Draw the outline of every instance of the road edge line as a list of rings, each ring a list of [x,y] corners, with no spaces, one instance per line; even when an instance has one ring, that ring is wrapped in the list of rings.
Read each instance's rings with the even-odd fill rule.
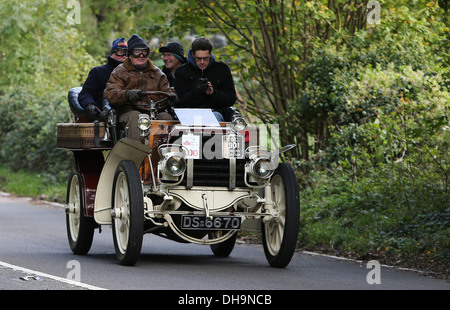
[[[55,276],[41,272],[14,265],[10,264],[0,261],[0,266],[11,269],[15,271],[19,271],[25,273],[51,279],[57,281],[76,286],[84,288],[91,290],[107,290],[107,289],[87,284],[72,280]]]
[[[318,256],[344,261],[357,262],[355,263],[364,264],[366,260],[360,260],[356,259],[337,256],[307,251],[301,251],[301,253],[313,256]],[[434,272],[430,271],[416,269],[396,266],[384,264],[380,264],[381,267],[384,267],[396,270],[413,272],[421,274],[430,275],[435,274]]]

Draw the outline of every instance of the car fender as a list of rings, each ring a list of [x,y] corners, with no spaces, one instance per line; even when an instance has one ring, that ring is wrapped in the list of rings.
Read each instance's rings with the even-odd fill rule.
[[[94,207],[94,219],[99,224],[111,224],[111,211],[113,184],[114,175],[118,166],[122,160],[132,160],[138,169],[146,156],[151,153],[151,148],[134,140],[125,138],[118,141],[114,147],[109,153],[101,173],[98,184],[97,189]]]

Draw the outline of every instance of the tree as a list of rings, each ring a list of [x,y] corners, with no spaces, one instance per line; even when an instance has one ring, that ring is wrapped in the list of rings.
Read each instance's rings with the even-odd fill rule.
[[[81,85],[90,69],[96,62],[85,50],[86,41],[81,33],[68,23],[66,17],[69,12],[64,1],[14,0],[0,2],[0,43],[2,47],[0,53],[0,162],[14,169],[26,169],[44,172],[52,181],[68,169],[68,155],[56,150],[56,123],[69,121],[70,117],[70,110],[67,103],[67,93],[70,88]]]
[[[255,0],[242,2],[234,0],[191,0],[181,2],[165,27],[157,26],[152,29],[152,34],[181,37],[187,32],[198,35],[208,35],[219,33],[225,35],[229,44],[226,49],[220,51],[222,57],[226,57],[240,80],[240,86],[245,90],[247,99],[247,110],[260,118],[264,123],[280,123],[282,144],[296,142],[299,146],[294,157],[308,159],[310,155],[326,149],[331,127],[337,125],[336,111],[345,112],[341,109],[345,94],[340,92],[345,84],[338,79],[344,77],[345,83],[352,79],[352,74],[357,74],[358,66],[374,65],[378,62],[397,61],[398,55],[406,55],[408,60],[413,59],[408,54],[408,48],[418,42],[420,51],[428,50],[425,38],[432,41],[442,35],[442,23],[436,22],[443,15],[435,1],[417,1],[412,5],[404,1],[371,1],[325,0],[319,1]],[[361,61],[364,57],[362,51],[369,51],[378,57]],[[372,20],[375,24],[367,25],[368,12]],[[382,51],[378,56],[377,47]]]
[[[337,45],[345,43],[348,37],[363,27],[366,12],[365,1],[358,1],[353,5],[348,5],[356,1],[314,1],[256,0],[243,2],[219,0],[208,1],[202,0],[190,0],[179,4],[179,8],[174,13],[174,17],[168,25],[172,34],[181,33],[186,30],[186,21],[190,20],[191,30],[209,33],[221,33],[225,35],[229,44],[225,53],[229,56],[246,93],[249,112],[259,117],[264,123],[280,123],[282,145],[296,141],[300,146],[296,153],[297,157],[309,158],[309,150],[306,124],[302,123],[295,126],[295,130],[289,130],[290,125],[288,121],[291,117],[290,104],[299,98],[303,90],[310,59],[314,49],[330,40]]]
[[[85,53],[85,40],[81,33],[68,24],[66,17],[69,11],[65,6],[65,2],[53,1],[25,0],[13,0],[0,2],[0,17],[2,21],[0,28],[0,44],[2,48],[0,54],[0,71],[1,77],[0,86],[3,91],[9,88],[29,87],[36,95],[61,90],[65,92],[72,87],[79,85],[85,77],[86,71],[95,63],[92,57]]]
[[[79,0],[81,3],[81,23],[75,27],[85,35],[88,42],[86,49],[95,58],[106,56],[109,51],[108,47],[112,44],[113,40],[119,37],[124,37],[127,39],[134,33],[138,33],[145,39],[150,40],[153,35],[146,30],[151,25],[164,24],[166,19],[172,10],[173,4],[176,0],[154,0],[150,1],[136,0],[113,1],[107,0]]]

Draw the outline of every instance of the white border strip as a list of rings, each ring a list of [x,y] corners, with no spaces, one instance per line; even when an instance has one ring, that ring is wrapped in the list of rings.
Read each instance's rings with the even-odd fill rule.
[[[25,273],[34,275],[47,278],[68,284],[84,288],[91,290],[106,290],[106,289],[98,287],[68,279],[55,276],[41,272],[25,268],[19,266],[13,265],[0,261],[0,266],[18,271]]]

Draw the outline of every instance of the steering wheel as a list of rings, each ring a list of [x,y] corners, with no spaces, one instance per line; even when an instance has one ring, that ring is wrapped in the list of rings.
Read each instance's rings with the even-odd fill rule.
[[[171,98],[171,94],[166,92],[160,91],[143,91],[142,94],[143,95],[149,96],[154,95],[164,96],[166,97],[158,101],[154,102],[155,105],[159,104],[170,99]]]

